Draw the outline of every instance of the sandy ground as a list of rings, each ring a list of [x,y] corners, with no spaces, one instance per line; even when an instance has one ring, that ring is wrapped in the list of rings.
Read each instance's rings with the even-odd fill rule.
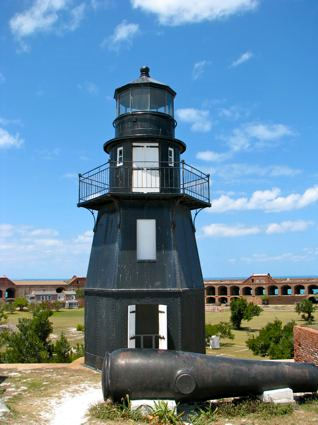
[[[91,406],[103,400],[101,389],[99,383],[96,386],[92,385],[83,384],[69,389],[69,391],[63,391],[58,398],[51,400],[47,413],[44,417],[49,425],[67,425],[71,424],[78,425],[86,424],[86,413]]]
[[[83,366],[81,359],[70,365],[56,364],[38,364],[0,365],[0,382],[1,398],[9,409],[9,413],[4,413],[0,419],[0,425],[82,425],[88,423],[86,415],[90,406],[103,400],[100,378],[100,374]]]

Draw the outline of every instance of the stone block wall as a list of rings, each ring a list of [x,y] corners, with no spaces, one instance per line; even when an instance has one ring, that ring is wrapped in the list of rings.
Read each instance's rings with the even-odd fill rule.
[[[294,358],[296,362],[300,362],[313,363],[318,366],[318,329],[311,328],[299,326],[294,326]]]

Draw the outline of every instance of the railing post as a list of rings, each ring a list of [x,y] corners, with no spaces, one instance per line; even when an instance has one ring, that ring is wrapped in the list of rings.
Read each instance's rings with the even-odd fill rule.
[[[78,193],[78,202],[80,202],[81,196],[80,198],[81,190],[81,178],[82,174],[79,173],[78,176],[79,180]]]
[[[210,174],[207,174],[208,186],[208,202],[210,202]]]
[[[185,161],[183,160],[181,161],[182,167],[182,191],[183,195],[185,193],[184,188],[184,167]]]

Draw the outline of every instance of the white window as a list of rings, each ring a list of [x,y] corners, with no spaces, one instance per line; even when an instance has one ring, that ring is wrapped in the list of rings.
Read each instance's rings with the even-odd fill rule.
[[[118,147],[117,150],[117,166],[119,166],[123,165],[123,147]]]
[[[170,166],[174,166],[174,149],[170,147],[168,149],[168,165]]]
[[[156,261],[156,220],[152,219],[137,219],[137,261]]]

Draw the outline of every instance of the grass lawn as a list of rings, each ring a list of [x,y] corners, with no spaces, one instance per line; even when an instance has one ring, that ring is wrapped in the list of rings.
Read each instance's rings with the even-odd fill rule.
[[[63,332],[69,341],[74,345],[77,343],[83,343],[83,332],[76,331],[77,324],[84,324],[84,308],[79,309],[62,309],[61,311],[53,313],[49,320],[53,323],[53,339],[58,336]],[[8,315],[7,323],[17,324],[19,318],[31,318],[33,314],[26,312],[17,312]]]
[[[294,310],[294,306],[284,306],[282,309],[277,306],[269,307],[265,306],[263,311],[260,316],[253,318],[250,322],[242,321],[242,330],[236,331],[235,329],[233,332],[235,336],[234,340],[228,340],[226,339],[222,340],[222,347],[218,350],[207,350],[209,354],[235,357],[250,358],[256,359],[261,357],[256,356],[246,347],[245,342],[251,334],[252,335],[258,336],[258,331],[268,323],[273,321],[277,318],[283,322],[283,324],[293,320],[298,324],[304,325],[305,323]],[[230,321],[230,307],[226,311],[218,312],[206,312],[206,323],[215,324],[219,323],[221,321]],[[318,326],[318,322],[314,322],[313,326]]]
[[[257,336],[259,330],[269,322],[276,318],[285,323],[294,319],[299,324],[306,324],[294,310],[294,306],[286,306],[282,307],[276,306],[265,306],[263,311],[259,317],[255,317],[249,322],[242,321],[242,330],[233,332],[235,336],[234,340],[222,340],[222,345],[220,350],[207,350],[208,354],[247,358],[261,358],[256,356],[246,347],[245,342],[251,333]],[[54,312],[50,319],[53,323],[53,338],[58,337],[62,331],[73,345],[83,342],[83,332],[76,331],[76,325],[84,323],[84,308],[71,310],[63,309],[59,312]],[[216,324],[222,321],[230,321],[230,308],[221,312],[206,312],[206,323]],[[32,317],[30,312],[17,312],[8,316],[8,323],[16,324],[19,318],[23,317],[28,318]],[[311,325],[318,328],[318,321]]]

